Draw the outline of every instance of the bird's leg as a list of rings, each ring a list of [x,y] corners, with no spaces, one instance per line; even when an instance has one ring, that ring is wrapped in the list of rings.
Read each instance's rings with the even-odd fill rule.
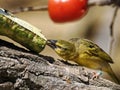
[[[102,69],[98,70],[100,71],[88,73],[87,70],[86,71],[84,67],[82,67],[82,70],[85,76],[89,76],[89,79],[93,79],[91,80],[98,79],[102,74]]]
[[[93,72],[92,78],[90,79],[94,79],[92,80],[97,79],[102,75],[102,71],[101,70],[97,72]]]

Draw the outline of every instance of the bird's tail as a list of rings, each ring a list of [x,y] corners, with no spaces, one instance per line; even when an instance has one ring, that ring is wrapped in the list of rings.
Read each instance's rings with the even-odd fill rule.
[[[117,77],[113,71],[111,67],[107,70],[108,73],[114,81],[115,83],[120,84],[120,81]]]

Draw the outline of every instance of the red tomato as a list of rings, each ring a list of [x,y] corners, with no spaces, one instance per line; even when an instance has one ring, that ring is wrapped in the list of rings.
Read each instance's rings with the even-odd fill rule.
[[[49,14],[51,18],[54,22],[67,22],[76,20],[82,18],[82,16],[84,16],[87,10],[87,4],[88,0],[49,0],[48,4],[48,8]]]

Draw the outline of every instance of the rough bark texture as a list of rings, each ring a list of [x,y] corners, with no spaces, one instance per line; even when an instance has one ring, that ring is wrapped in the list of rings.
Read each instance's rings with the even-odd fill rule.
[[[58,60],[54,60],[54,58],[48,56],[38,55],[27,51],[23,49],[17,47],[10,43],[0,40],[0,90],[120,90],[120,86],[114,83],[107,80],[101,78],[97,79],[94,80],[90,79],[91,75],[90,71],[83,70],[82,67],[74,65],[66,64]]]

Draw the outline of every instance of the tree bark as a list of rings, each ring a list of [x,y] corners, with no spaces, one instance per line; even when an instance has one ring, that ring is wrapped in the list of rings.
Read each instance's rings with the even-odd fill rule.
[[[64,63],[58,60],[56,60],[52,57],[33,53],[29,51],[27,51],[12,44],[4,41],[2,40],[0,40],[0,90],[112,90],[120,90],[120,86],[110,81],[106,80],[102,78],[95,79],[91,79],[91,74],[92,76],[91,70],[87,69],[84,70],[82,67],[75,65],[70,64],[66,62],[64,62]]]

